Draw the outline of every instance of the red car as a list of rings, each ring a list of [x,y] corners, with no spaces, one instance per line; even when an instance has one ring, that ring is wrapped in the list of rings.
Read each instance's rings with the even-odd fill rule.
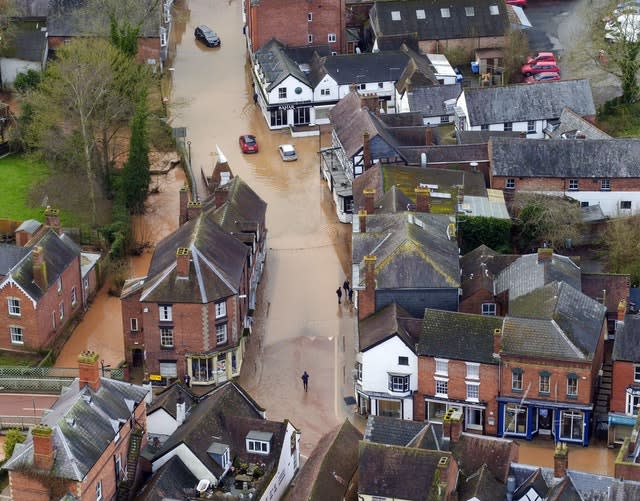
[[[545,62],[552,63],[556,64],[555,54],[551,52],[539,52],[535,57],[531,57],[527,59],[527,64],[534,64],[540,62]]]
[[[533,64],[526,64],[521,67],[521,73],[525,76],[530,76],[538,73],[549,72],[560,73],[560,69],[555,62],[538,62]]]
[[[512,5],[518,6],[523,8],[526,7],[527,3],[527,0],[506,0],[506,3]]]
[[[258,153],[259,149],[255,136],[251,135],[243,135],[239,137],[239,144],[241,149],[243,153]]]
[[[543,73],[538,73],[525,78],[523,83],[538,83],[552,81],[557,81],[562,79],[558,73],[550,72],[541,72]]]

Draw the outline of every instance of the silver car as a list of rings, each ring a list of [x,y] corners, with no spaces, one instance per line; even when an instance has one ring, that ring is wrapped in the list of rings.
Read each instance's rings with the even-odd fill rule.
[[[278,150],[283,161],[293,161],[297,160],[297,156],[294,145],[289,144],[283,144],[278,146]]]

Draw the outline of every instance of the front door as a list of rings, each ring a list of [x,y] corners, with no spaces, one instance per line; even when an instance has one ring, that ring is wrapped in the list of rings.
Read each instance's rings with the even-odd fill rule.
[[[553,410],[546,408],[538,408],[538,419],[539,435],[551,435],[552,431],[553,419]]]

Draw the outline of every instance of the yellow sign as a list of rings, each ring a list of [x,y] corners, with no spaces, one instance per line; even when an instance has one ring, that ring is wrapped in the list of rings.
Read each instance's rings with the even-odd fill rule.
[[[149,376],[149,380],[152,381],[162,381],[162,376],[157,374],[150,374]]]

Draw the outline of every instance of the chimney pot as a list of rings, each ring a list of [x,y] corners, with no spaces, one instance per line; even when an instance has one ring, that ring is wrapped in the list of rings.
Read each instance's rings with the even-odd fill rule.
[[[497,328],[495,330],[494,328],[493,339],[493,353],[499,354],[501,350],[501,341],[502,333],[501,329]]]
[[[553,249],[548,247],[538,248],[538,263],[551,262],[552,260],[553,253]]]
[[[564,478],[568,469],[568,449],[566,443],[560,442],[555,446],[554,457],[554,478]]]
[[[48,206],[45,211],[46,225],[51,228],[55,230],[58,234],[62,233],[59,213],[59,209],[55,209]]]
[[[627,303],[625,299],[621,299],[618,305],[617,316],[617,320],[622,321],[624,321],[624,319],[627,307]]]
[[[99,354],[91,351],[85,351],[78,356],[79,374],[79,386],[81,389],[87,384],[93,391],[97,391],[100,387]]]
[[[202,202],[198,201],[191,201],[187,203],[187,220],[192,220],[197,218],[201,212],[202,210]]]

